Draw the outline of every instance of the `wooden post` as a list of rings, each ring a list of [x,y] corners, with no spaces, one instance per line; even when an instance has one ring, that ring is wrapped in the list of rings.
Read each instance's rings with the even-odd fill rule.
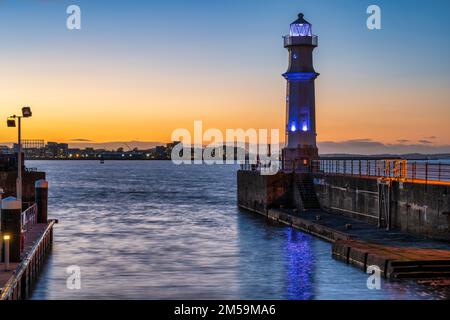
[[[44,180],[39,180],[35,182],[35,199],[37,206],[38,213],[37,214],[37,223],[47,223],[48,221],[48,182]]]

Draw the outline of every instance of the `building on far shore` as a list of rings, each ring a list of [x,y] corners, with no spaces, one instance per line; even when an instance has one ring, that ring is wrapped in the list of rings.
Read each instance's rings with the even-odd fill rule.
[[[122,147],[115,150],[108,150],[101,148],[98,149],[90,147],[82,148],[72,148],[66,143],[48,142],[46,143],[42,140],[25,140],[23,146],[24,159],[29,160],[171,160],[173,148],[183,142],[178,141],[174,141],[165,145],[160,145],[153,148],[141,150],[137,148],[132,149],[125,143],[127,150]],[[236,160],[238,155],[244,152],[246,155],[246,150],[239,150],[240,148],[233,145],[224,144],[222,155],[224,160]],[[187,147],[188,152],[190,151],[192,160],[201,160],[206,146],[198,147]],[[0,154],[12,154],[17,153],[18,147],[15,143],[12,149],[7,146],[0,146]],[[180,155],[186,150],[184,147]],[[226,154],[231,150],[232,154]]]
[[[173,148],[181,142],[176,141],[149,149],[140,150],[136,148],[132,149],[125,144],[128,150],[126,150],[122,147],[115,150],[108,150],[100,148],[87,147],[83,149],[79,148],[70,148],[68,143],[49,142],[45,143],[44,140],[23,140],[22,149],[24,154],[24,158],[28,160],[96,160],[100,159],[107,160],[170,160]],[[18,152],[18,144],[14,143],[12,148],[5,146],[0,146],[0,154],[13,154]]]

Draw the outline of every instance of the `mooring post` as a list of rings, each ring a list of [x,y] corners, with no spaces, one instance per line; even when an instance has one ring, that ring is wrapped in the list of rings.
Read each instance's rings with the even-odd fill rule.
[[[48,221],[48,182],[45,180],[39,180],[35,182],[35,200],[37,207],[38,212],[37,213],[37,223],[47,223]]]
[[[4,247],[5,257],[5,261],[7,255],[10,262],[20,262],[21,248],[20,249],[21,226],[21,202],[13,197],[9,197],[2,200],[1,211],[1,232],[3,236],[9,236],[8,242],[9,248]],[[10,250],[8,255],[6,249]]]

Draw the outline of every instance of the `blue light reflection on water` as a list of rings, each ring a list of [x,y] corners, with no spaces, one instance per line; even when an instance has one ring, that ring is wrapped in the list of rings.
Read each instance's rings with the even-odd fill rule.
[[[288,299],[311,300],[314,296],[313,287],[314,261],[314,254],[312,250],[312,238],[306,234],[298,232],[290,228],[285,229],[286,236],[285,253],[287,258],[286,283],[286,295]]]

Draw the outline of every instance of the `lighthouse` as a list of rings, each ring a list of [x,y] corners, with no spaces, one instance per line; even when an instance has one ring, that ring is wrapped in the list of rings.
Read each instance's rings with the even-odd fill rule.
[[[297,20],[291,23],[289,35],[284,37],[284,47],[289,51],[289,64],[287,72],[282,75],[287,81],[286,104],[286,145],[282,152],[284,165],[285,169],[303,169],[307,168],[311,160],[318,158],[318,151],[316,143],[315,94],[315,87],[314,83],[319,74],[314,70],[313,63],[313,50],[318,46],[318,37],[312,34],[312,27],[310,23],[305,20],[303,14],[299,14]]]

